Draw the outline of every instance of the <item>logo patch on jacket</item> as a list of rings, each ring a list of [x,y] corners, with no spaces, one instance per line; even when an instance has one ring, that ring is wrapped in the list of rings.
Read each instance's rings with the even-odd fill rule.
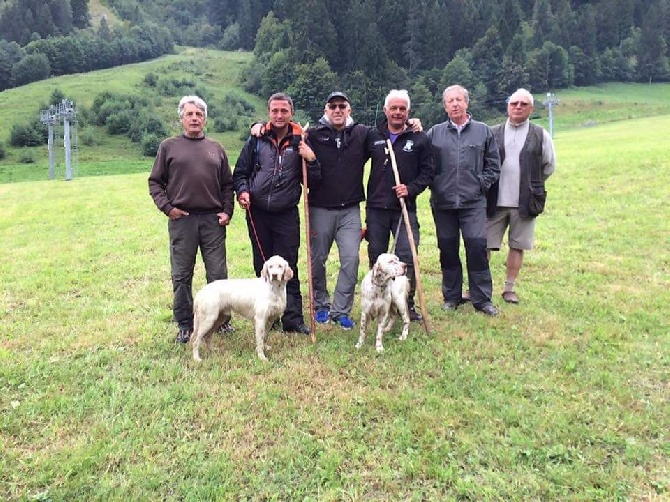
[[[413,142],[412,140],[408,140],[405,144],[403,148],[403,151],[406,152],[412,152],[413,150]]]

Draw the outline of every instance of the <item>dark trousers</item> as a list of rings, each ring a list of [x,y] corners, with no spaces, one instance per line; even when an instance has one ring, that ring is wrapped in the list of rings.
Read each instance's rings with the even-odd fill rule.
[[[206,272],[207,283],[228,277],[226,258],[226,226],[219,226],[217,214],[197,215],[191,214],[175,220],[168,220],[168,229],[170,244],[170,252],[171,272],[173,287],[173,316],[180,328],[193,329],[193,302],[192,283],[197,252],[199,247]]]
[[[287,304],[286,309],[281,319],[284,329],[289,329],[304,323],[300,285],[297,262],[300,243],[300,221],[298,208],[294,207],[284,211],[276,212],[271,212],[256,208],[252,205],[250,210],[247,214],[247,224],[252,247],[254,268],[256,275],[260,276],[264,262],[273,255],[279,255],[287,261],[293,272],[293,277],[287,284]]]
[[[463,274],[459,251],[461,233],[464,242],[471,300],[475,307],[480,307],[491,301],[492,291],[492,282],[487,255],[486,224],[486,208],[459,209],[453,210],[432,209],[436,229],[442,274],[442,291],[445,302],[460,303],[462,294]]]
[[[410,308],[414,308],[415,302],[416,281],[411,248],[401,210],[366,208],[366,238],[368,242],[368,249],[369,267],[372,268],[380,254],[388,252],[389,248],[390,237],[392,234],[395,241],[395,253],[407,266],[406,274],[410,281],[410,290],[408,298],[408,304]],[[408,210],[408,215],[413,237],[417,248],[419,244],[419,225],[416,212]]]

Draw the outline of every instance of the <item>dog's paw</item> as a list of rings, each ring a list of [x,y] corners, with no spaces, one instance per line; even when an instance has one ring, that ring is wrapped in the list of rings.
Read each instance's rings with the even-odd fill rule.
[[[199,354],[194,353],[193,355],[193,359],[198,362],[202,362],[202,358],[199,355]]]
[[[376,351],[379,353],[383,353],[384,351],[384,349],[382,345],[376,345]]]
[[[402,340],[406,340],[407,338],[407,333],[404,333],[400,335],[398,339],[402,341]]]
[[[266,362],[268,362],[268,358],[264,355],[266,354],[258,353],[258,357],[261,361]]]
[[[363,346],[363,342],[360,342],[360,341],[356,343],[355,348],[359,349]]]

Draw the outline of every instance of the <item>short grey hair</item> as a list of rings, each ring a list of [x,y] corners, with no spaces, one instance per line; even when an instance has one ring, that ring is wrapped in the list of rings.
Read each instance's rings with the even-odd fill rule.
[[[393,99],[400,99],[406,102],[408,110],[411,108],[410,104],[410,98],[407,90],[403,89],[400,90],[396,89],[392,89],[388,94],[385,99],[384,108],[387,108],[390,100]]]
[[[453,85],[446,88],[443,93],[443,103],[446,96],[446,94],[452,91],[456,90],[460,91],[463,95],[465,99],[466,103],[469,103],[470,97],[469,99],[469,94],[468,90],[464,87],[460,85]]]
[[[189,103],[193,104],[201,110],[203,111],[205,119],[207,119],[207,104],[203,99],[198,96],[194,95],[188,95],[182,97],[179,103],[178,108],[178,113],[180,120],[183,118],[184,106]]]
[[[518,96],[527,98],[529,101],[531,106],[534,106],[534,98],[532,94],[527,89],[523,88],[518,88],[508,99],[508,103],[512,101],[514,97]]]

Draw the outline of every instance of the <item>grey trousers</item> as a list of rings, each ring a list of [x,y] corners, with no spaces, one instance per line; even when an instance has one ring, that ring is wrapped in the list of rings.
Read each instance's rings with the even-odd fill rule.
[[[219,226],[217,214],[196,215],[192,214],[174,220],[168,220],[168,230],[170,242],[170,250],[171,272],[173,287],[173,316],[180,328],[193,329],[193,302],[192,283],[197,252],[199,247],[206,272],[206,279],[208,283],[220,279],[226,279],[228,275],[226,257],[226,226]]]
[[[314,207],[310,208],[311,257],[315,309],[330,308],[331,317],[350,315],[354,300],[355,288],[358,281],[359,253],[362,227],[361,223],[360,208],[357,204],[353,206],[341,209],[329,209]],[[333,242],[337,245],[339,257],[339,272],[331,304],[326,278],[326,264]]]

